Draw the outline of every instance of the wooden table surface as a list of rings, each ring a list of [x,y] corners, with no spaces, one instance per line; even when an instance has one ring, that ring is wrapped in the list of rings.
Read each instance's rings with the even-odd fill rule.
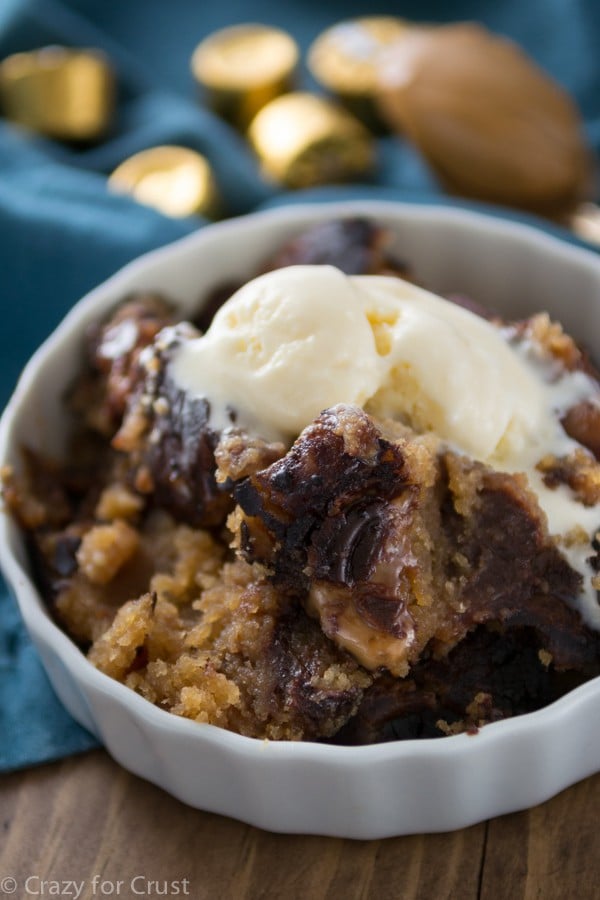
[[[100,749],[86,755],[0,778],[0,897],[124,897],[190,896],[199,900],[266,900],[270,897],[285,900],[366,900],[431,900],[484,898],[558,900],[586,900],[600,897],[600,775],[590,778],[531,811],[509,815],[450,834],[405,837],[363,842],[319,837],[275,835],[219,816],[190,809],[161,790],[123,771]]]

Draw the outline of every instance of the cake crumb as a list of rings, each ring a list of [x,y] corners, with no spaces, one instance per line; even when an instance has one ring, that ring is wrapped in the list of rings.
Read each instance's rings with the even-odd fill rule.
[[[144,504],[142,498],[120,483],[114,483],[104,489],[97,504],[95,511],[95,517],[101,521],[111,522],[118,519],[130,521],[135,520],[142,509]]]
[[[108,525],[97,525],[85,534],[76,555],[77,561],[81,570],[90,581],[95,584],[106,584],[111,581],[122,567],[134,555],[139,543],[139,537],[138,532],[125,522],[120,519]]]

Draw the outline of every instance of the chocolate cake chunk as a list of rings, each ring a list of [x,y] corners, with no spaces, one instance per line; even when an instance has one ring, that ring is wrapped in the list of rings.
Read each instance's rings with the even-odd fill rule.
[[[123,423],[112,442],[113,448],[126,455],[130,483],[141,493],[152,497],[153,504],[172,513],[178,520],[194,526],[216,526],[222,524],[232,504],[229,496],[218,487],[215,478],[216,463],[214,453],[219,436],[209,424],[210,407],[207,399],[191,395],[179,387],[169,373],[169,361],[182,342],[197,337],[197,331],[186,322],[162,330],[137,363],[136,386],[129,399]]]
[[[438,514],[431,489],[435,478],[435,457],[427,448],[427,439],[416,439],[409,453],[406,440],[386,438],[368,415],[356,407],[338,406],[323,413],[302,435],[283,459],[234,486],[234,497],[245,514],[240,524],[240,548],[247,557],[271,568],[275,584],[292,593],[320,618],[323,631],[372,669],[385,664],[397,674],[406,674],[410,649],[415,647],[415,605],[431,596],[433,574],[429,532],[423,521]]]
[[[597,662],[582,670],[558,671],[539,647],[539,636],[531,629],[512,628],[501,632],[481,626],[467,635],[447,656],[437,659],[426,653],[407,678],[398,680],[387,674],[377,679],[364,694],[357,712],[335,736],[335,743],[366,744],[402,739],[429,738],[467,731],[472,733],[484,725],[505,718],[530,712],[550,703],[599,672]]]
[[[324,412],[299,438],[284,458],[236,485],[233,493],[244,514],[239,524],[239,545],[246,558],[267,565],[274,583],[298,598],[335,643],[349,651],[369,670],[384,667],[397,676],[405,676],[427,646],[436,657],[443,657],[470,631],[483,624],[497,629],[532,628],[558,668],[570,668],[592,662],[598,655],[597,636],[584,626],[579,615],[569,604],[581,590],[581,577],[568,563],[547,531],[545,517],[523,476],[501,473],[445,450],[441,445],[396,426],[381,425],[357,407],[338,406]]]
[[[573,604],[582,589],[582,576],[572,568],[547,532],[546,519],[524,477],[496,471],[458,455],[446,453],[442,459],[449,490],[442,511],[442,523],[452,554],[447,564],[450,583],[457,597],[460,610],[459,620],[465,632],[482,623],[496,629],[531,629],[536,636],[539,647],[548,653],[557,669],[570,669],[592,664],[598,657],[600,646],[597,633],[586,627]]]
[[[395,274],[406,278],[408,274],[407,266],[392,257],[387,248],[388,239],[386,230],[363,218],[346,218],[319,223],[304,231],[284,244],[265,264],[263,271],[269,271],[291,265],[332,265],[349,275],[378,274]]]
[[[132,295],[120,306],[106,322],[90,327],[87,338],[87,351],[88,371],[75,388],[70,398],[72,410],[92,429],[104,436],[111,437],[119,427],[127,404],[139,377],[138,359],[143,349],[151,343],[160,330],[172,322],[172,310],[167,301],[159,295],[141,292]]]

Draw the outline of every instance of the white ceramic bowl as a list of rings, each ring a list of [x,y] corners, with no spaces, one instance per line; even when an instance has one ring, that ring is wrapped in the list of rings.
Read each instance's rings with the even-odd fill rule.
[[[33,581],[21,533],[5,514],[0,519],[0,561],[17,597],[23,617],[57,694],[73,716],[100,739],[118,762],[193,806],[228,815],[270,830],[365,838],[456,829],[493,816],[535,805],[600,768],[600,679],[589,682],[539,712],[485,726],[475,737],[466,735],[352,748],[303,743],[268,742],[247,738],[166,713],[95,669],[62,631],[50,620]],[[511,316],[545,308],[600,358],[600,258],[535,229],[458,209],[373,202],[358,203],[286,207],[214,225],[129,265],[82,300],[29,362],[0,424],[0,462],[18,464],[19,447],[26,443],[51,452],[60,452],[65,418],[60,397],[80,366],[82,331],[132,289],[157,289],[176,299],[185,314],[207,290],[221,281],[247,277],[282,240],[311,223],[339,215],[370,215],[396,234],[399,254],[431,290],[462,292]]]

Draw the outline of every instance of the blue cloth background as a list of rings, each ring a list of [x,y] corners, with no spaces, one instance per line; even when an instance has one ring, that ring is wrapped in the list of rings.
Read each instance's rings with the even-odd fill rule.
[[[203,152],[213,164],[229,216],[274,203],[297,201],[300,197],[280,195],[262,180],[251,154],[239,136],[199,106],[188,63],[195,44],[214,29],[246,20],[267,22],[290,30],[304,49],[325,26],[352,16],[386,12],[417,20],[444,21],[474,19],[517,40],[576,97],[584,116],[591,145],[600,151],[600,11],[595,0],[437,0],[380,1],[375,11],[365,0],[303,0],[201,3],[196,0],[126,0],[0,0],[0,57],[52,43],[103,48],[113,61],[119,76],[118,118],[108,139],[92,149],[77,150],[40,139],[25,138],[0,118],[0,263],[3,321],[0,331],[0,408],[4,405],[27,357],[80,296],[133,257],[203,226],[201,219],[174,221],[106,191],[106,176],[121,160],[146,147],[166,142],[184,144]],[[94,747],[95,739],[73,722],[54,696],[23,627],[15,605],[0,583],[0,771],[7,771]],[[370,186],[309,192],[313,199],[366,195],[393,198],[426,199],[436,195],[437,185],[414,152],[392,137],[380,141],[380,166]],[[303,84],[313,86],[304,71]]]

